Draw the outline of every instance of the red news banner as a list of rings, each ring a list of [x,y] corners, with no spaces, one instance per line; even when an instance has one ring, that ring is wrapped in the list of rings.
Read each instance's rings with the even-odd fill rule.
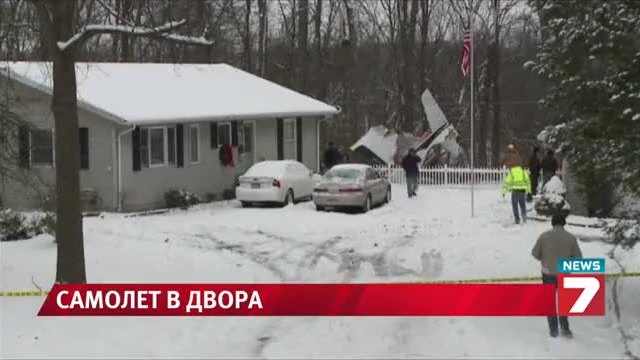
[[[549,284],[96,284],[80,285],[66,284],[54,286],[40,310],[38,316],[546,316],[555,314],[555,287]]]

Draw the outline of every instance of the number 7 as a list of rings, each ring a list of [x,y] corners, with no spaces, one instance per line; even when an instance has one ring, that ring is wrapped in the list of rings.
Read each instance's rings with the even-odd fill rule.
[[[569,311],[571,313],[583,313],[597,293],[600,287],[598,279],[591,277],[565,277],[563,280],[563,288],[574,289],[584,289],[572,307]]]

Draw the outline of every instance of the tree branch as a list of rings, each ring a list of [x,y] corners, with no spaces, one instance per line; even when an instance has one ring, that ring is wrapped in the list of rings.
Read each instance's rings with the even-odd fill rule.
[[[66,41],[57,43],[59,50],[63,52],[79,43],[83,42],[92,36],[100,34],[128,34],[134,36],[140,36],[161,38],[188,45],[210,46],[214,43],[202,37],[196,37],[173,34],[166,33],[186,24],[186,20],[183,20],[175,22],[169,22],[161,26],[153,28],[142,28],[134,26],[126,25],[91,24],[86,26],[83,30],[77,33]]]

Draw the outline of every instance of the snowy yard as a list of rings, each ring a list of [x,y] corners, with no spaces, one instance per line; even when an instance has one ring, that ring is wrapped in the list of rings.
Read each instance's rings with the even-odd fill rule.
[[[539,275],[539,266],[529,253],[538,235],[551,225],[533,221],[523,226],[504,226],[511,223],[510,204],[494,189],[479,189],[476,195],[476,218],[470,219],[468,190],[421,188],[417,199],[407,199],[402,187],[395,187],[392,203],[365,214],[317,213],[310,202],[281,209],[244,209],[234,202],[202,205],[187,211],[129,219],[119,214],[84,219],[88,278],[89,282],[250,282],[381,282]],[[0,298],[0,357],[314,357],[336,357],[415,358],[419,357],[476,358],[500,357],[535,358],[624,358],[625,348],[614,312],[609,307],[607,317],[571,318],[574,340],[550,339],[545,318],[210,318],[36,318],[43,298]],[[2,290],[33,289],[32,278],[46,288],[54,282],[55,246],[50,236],[1,244]],[[631,277],[620,281],[620,301],[630,349],[640,355],[640,280]],[[592,241],[580,243],[585,257],[605,257],[611,246]],[[640,265],[640,248],[631,253],[618,252],[627,271],[637,271]],[[600,231],[568,226],[569,230],[584,238],[598,237]],[[607,262],[608,273],[619,270],[613,261]]]

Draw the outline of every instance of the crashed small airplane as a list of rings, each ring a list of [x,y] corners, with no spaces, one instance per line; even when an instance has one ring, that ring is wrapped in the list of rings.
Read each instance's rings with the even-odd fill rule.
[[[457,141],[459,135],[453,125],[449,123],[428,88],[422,95],[421,99],[430,129],[418,138],[409,133],[399,134],[382,125],[371,127],[366,134],[351,146],[351,150],[373,163],[379,165],[397,165],[410,148],[416,149],[417,153],[423,161],[423,165],[442,165],[457,166],[466,164],[467,160],[464,152]]]

